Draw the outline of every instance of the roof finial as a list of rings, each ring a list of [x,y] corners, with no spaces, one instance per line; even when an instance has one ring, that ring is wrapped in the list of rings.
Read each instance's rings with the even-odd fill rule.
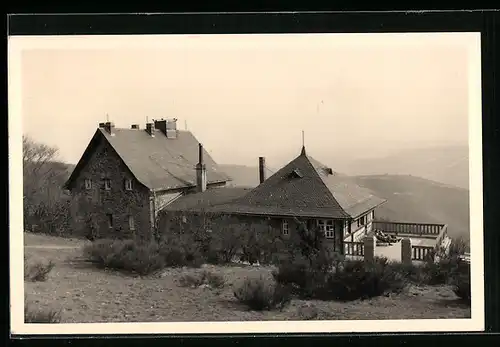
[[[306,155],[305,147],[305,143],[304,130],[302,130],[302,146],[301,155]]]
[[[185,130],[188,130],[187,124],[187,120],[185,120]]]
[[[109,122],[109,116],[107,112],[106,115],[106,121]]]

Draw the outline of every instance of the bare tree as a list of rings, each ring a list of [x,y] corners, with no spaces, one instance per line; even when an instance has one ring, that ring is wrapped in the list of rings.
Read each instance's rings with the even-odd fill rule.
[[[61,200],[63,193],[61,185],[66,173],[66,166],[58,167],[61,163],[55,163],[59,149],[35,141],[27,136],[23,136],[22,140],[23,150],[23,194],[25,226],[29,227],[34,224],[48,222],[47,227],[53,228],[54,215],[57,214],[65,213],[64,205]]]

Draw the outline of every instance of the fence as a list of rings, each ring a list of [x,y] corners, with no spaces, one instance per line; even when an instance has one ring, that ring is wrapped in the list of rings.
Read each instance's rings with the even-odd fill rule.
[[[364,256],[364,242],[346,242],[348,241],[344,242],[344,253],[345,255],[358,256]]]
[[[438,237],[447,226],[444,224],[413,223],[399,222],[393,222],[377,221],[373,220],[373,229],[382,231],[387,234],[393,234],[398,235],[405,234],[410,235],[427,236],[431,236]]]

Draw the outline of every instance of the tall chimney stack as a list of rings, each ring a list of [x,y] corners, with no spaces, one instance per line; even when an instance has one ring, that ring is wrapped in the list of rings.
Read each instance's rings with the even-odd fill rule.
[[[99,127],[100,127],[104,128],[106,132],[112,136],[114,135],[113,129],[115,126],[113,122],[110,122],[108,121],[104,123],[99,123]]]
[[[177,118],[166,120],[162,118],[161,120],[155,120],[154,123],[155,128],[159,130],[169,139],[173,139],[177,138],[177,124],[176,126]]]
[[[153,137],[156,135],[154,135],[155,129],[154,123],[146,123],[146,130],[149,135]]]
[[[265,173],[265,158],[263,157],[259,157],[259,178],[260,184],[264,182],[266,180]]]
[[[207,184],[206,165],[204,164],[203,157],[203,147],[201,143],[199,145],[199,161],[197,165],[196,166],[196,174],[197,188],[198,192],[203,192],[206,190]]]

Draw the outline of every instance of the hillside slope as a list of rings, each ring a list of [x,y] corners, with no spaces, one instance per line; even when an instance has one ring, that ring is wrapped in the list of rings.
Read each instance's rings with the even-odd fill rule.
[[[345,164],[341,167],[335,166],[336,169],[350,175],[378,175],[385,174],[408,175],[416,176],[466,189],[469,189],[469,150],[467,146],[444,146],[437,147],[401,150],[393,154],[379,158],[357,159]]]
[[[230,185],[238,187],[256,187],[259,183],[259,171],[258,167],[254,167],[242,165],[219,164],[219,169],[231,177],[232,181],[231,181]],[[268,178],[272,173],[269,171],[265,172]]]
[[[413,222],[444,223],[448,225],[450,236],[461,236],[469,240],[469,190],[459,188],[412,176],[404,175],[372,175],[353,177],[358,184],[372,190],[378,196],[387,199],[386,203],[380,207],[376,217],[391,220]]]
[[[373,191],[377,196],[389,200],[380,207],[376,217],[390,220],[427,223],[443,223],[448,224],[451,236],[462,236],[469,240],[469,190],[409,175],[370,175],[366,176],[352,176],[354,182]],[[255,187],[258,183],[258,167],[230,165],[221,165],[221,169],[225,171],[233,179],[232,186]]]

